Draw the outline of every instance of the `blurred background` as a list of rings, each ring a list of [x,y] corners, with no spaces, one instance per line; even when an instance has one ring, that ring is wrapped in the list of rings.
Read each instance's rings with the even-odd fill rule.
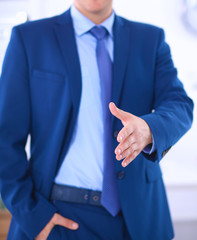
[[[166,39],[170,46],[174,62],[179,71],[179,77],[184,84],[186,90],[191,98],[197,103],[197,0],[118,0],[114,0],[114,8],[116,13],[131,20],[144,22],[156,25],[165,29]],[[172,216],[175,228],[176,240],[197,240],[197,110],[195,107],[194,116],[194,122],[192,128],[172,149],[165,157],[161,163],[169,201]],[[65,11],[72,4],[72,0],[0,0],[0,74],[3,59],[10,35],[13,26],[28,20],[34,20],[59,14]],[[10,217],[5,214],[5,211],[1,211],[0,220],[0,239],[3,239],[3,235],[7,228],[8,223],[4,221]],[[0,209],[2,207],[0,202]],[[27,152],[29,147],[27,146]]]

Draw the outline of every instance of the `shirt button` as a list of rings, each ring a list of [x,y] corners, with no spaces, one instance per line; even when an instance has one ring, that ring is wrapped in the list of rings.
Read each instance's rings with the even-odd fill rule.
[[[124,178],[125,176],[125,172],[123,171],[121,171],[117,173],[117,178],[120,180]]]
[[[117,138],[118,135],[118,131],[116,129],[113,133],[113,137],[116,138]]]

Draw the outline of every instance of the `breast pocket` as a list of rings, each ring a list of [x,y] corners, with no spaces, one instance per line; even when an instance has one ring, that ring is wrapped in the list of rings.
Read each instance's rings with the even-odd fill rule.
[[[50,120],[55,119],[55,116],[59,116],[62,107],[66,108],[66,104],[69,103],[70,95],[69,91],[67,75],[62,74],[37,70],[34,70],[31,77],[30,81],[30,85],[32,113],[33,120],[38,124],[43,125]]]
[[[37,99],[41,100],[40,104],[45,103],[46,101],[49,103],[53,101],[57,100],[58,96],[60,96],[64,93],[66,89],[65,88],[67,84],[67,79],[66,75],[61,74],[57,73],[47,72],[38,70],[34,70],[32,74],[32,76],[30,80],[30,86],[33,99],[33,102],[37,100]]]
[[[37,79],[41,81],[50,80],[48,81],[53,81],[58,83],[62,82],[63,83],[65,79],[65,75],[57,73],[47,72],[46,71],[34,70],[32,76],[33,80]]]

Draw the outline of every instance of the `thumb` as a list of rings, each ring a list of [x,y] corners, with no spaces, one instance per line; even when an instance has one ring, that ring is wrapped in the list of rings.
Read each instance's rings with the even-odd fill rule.
[[[130,114],[129,113],[122,110],[116,107],[116,105],[112,102],[110,102],[109,107],[110,110],[112,114],[123,122],[126,122],[127,119]]]
[[[57,214],[56,217],[55,221],[55,225],[59,225],[65,227],[69,229],[74,230],[78,229],[79,225],[75,222],[69,219],[64,217],[59,214]]]

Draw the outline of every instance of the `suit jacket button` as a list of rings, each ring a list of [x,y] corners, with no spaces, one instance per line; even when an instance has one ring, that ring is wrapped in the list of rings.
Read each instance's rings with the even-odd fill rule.
[[[113,137],[116,138],[117,138],[118,135],[118,131],[116,129],[113,133]]]
[[[121,171],[117,173],[117,178],[120,180],[124,178],[125,176],[125,172],[123,171]]]

